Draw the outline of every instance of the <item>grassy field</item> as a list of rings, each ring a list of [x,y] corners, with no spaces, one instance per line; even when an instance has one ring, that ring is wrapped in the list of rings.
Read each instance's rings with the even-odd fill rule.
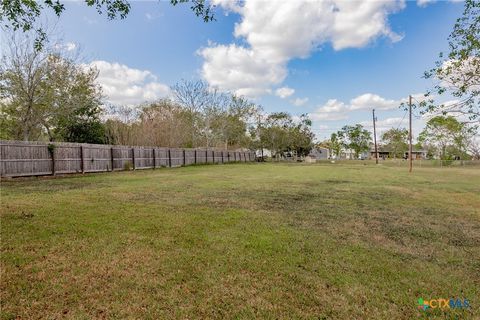
[[[1,288],[2,318],[63,318],[86,319],[96,318],[187,319],[207,318],[266,319],[480,319],[480,169],[422,168],[409,175],[404,168],[352,165],[252,164],[232,164],[66,177],[3,181],[1,185]],[[417,299],[467,297],[472,307],[468,310],[417,310]]]

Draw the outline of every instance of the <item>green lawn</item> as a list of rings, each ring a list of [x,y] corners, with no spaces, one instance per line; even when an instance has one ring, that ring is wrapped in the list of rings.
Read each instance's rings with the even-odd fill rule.
[[[63,318],[86,319],[96,318],[189,319],[206,318],[265,319],[480,319],[480,169],[442,168],[421,168],[410,174],[403,168],[366,165],[335,165],[269,164],[216,165],[66,177],[2,181],[1,188],[1,291],[2,318]],[[466,297],[472,306],[470,310],[417,310],[417,299]]]

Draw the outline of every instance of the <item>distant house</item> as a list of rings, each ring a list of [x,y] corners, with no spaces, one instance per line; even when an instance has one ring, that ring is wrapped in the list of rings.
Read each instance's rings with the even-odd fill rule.
[[[412,158],[416,160],[420,160],[427,159],[427,150],[419,149],[415,150],[412,150]],[[409,151],[405,152],[405,159],[408,159],[409,157]]]
[[[339,159],[354,160],[361,160],[368,159],[369,153],[367,152],[361,152],[356,158],[355,151],[352,149],[346,149],[348,150],[343,150],[340,155]]]
[[[308,156],[312,158],[312,159],[321,160],[325,160],[330,159],[331,156],[330,153],[329,149],[325,148],[315,148],[311,150]]]
[[[387,149],[379,148],[377,151],[379,159],[383,159],[394,158],[394,152],[392,151]],[[413,159],[417,160],[426,159],[427,157],[427,151],[422,149],[412,150]],[[373,149],[371,150],[370,151],[370,157],[371,159],[375,159],[375,150]],[[408,159],[408,152],[409,151],[405,152],[402,158],[404,159]]]
[[[394,158],[394,152],[388,149],[385,149],[381,147],[380,146],[377,150],[379,160],[380,159]],[[375,150],[373,149],[371,149],[369,153],[370,159],[375,159]]]
[[[349,149],[345,150],[342,150],[337,158],[340,159],[344,159],[351,160],[355,159],[355,152],[353,150]]]

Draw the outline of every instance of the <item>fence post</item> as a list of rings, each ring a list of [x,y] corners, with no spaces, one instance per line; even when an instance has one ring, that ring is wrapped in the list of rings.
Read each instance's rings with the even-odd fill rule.
[[[208,151],[206,148],[205,153],[205,163],[208,164]]]
[[[186,153],[185,149],[181,150],[183,151],[183,166],[186,166]]]
[[[224,163],[224,152],[222,149],[221,153],[222,151],[221,156],[222,154],[221,159],[223,165]]]
[[[212,150],[212,163],[215,164],[215,152],[216,151]]]
[[[198,150],[194,149],[194,164],[198,163],[197,162],[197,151]]]
[[[172,167],[171,158],[171,153],[170,148],[166,149],[168,150],[167,155],[168,153],[168,166],[171,167]]]
[[[152,149],[153,161],[153,169],[157,168],[156,167],[156,155],[155,148]]]
[[[132,148],[132,162],[133,170],[136,170],[135,157],[135,148]]]
[[[237,161],[236,156],[237,152],[234,152],[234,162],[236,162]]]
[[[54,177],[56,173],[55,162],[55,145],[51,144],[48,145],[51,156],[52,162],[52,174]]]
[[[113,173],[114,169],[114,157],[113,150],[114,152],[113,146],[110,151],[111,151],[111,170]]]
[[[80,153],[81,167],[81,171],[83,175],[85,173],[84,156],[84,148],[82,144],[80,147]]]

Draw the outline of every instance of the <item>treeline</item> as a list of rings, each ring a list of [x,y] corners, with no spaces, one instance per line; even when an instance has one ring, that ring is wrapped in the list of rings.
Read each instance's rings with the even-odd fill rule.
[[[0,138],[8,140],[32,140],[131,145],[142,145],[191,148],[200,147],[229,149],[240,148],[257,149],[266,148],[278,155],[290,153],[303,156],[311,150],[314,136],[311,130],[311,121],[304,115],[296,119],[285,112],[266,114],[262,107],[245,98],[226,92],[220,92],[201,80],[182,80],[171,87],[171,97],[135,106],[117,106],[106,103],[108,99],[97,82],[98,70],[77,62],[75,55],[65,51],[61,45],[49,45],[45,43],[40,49],[35,47],[35,38],[28,34],[13,33],[7,41],[8,45],[2,49],[2,62],[0,70]]]
[[[425,151],[427,159],[456,160],[467,160],[471,159],[480,160],[480,140],[478,134],[478,126],[459,121],[458,119],[452,116],[435,116],[427,121],[425,128],[421,131],[417,137],[413,150],[417,151],[421,150]],[[371,132],[367,130],[360,124],[351,126],[347,125],[340,130],[331,134],[330,139],[320,142],[317,146],[319,147],[328,148],[331,154],[336,157],[341,157],[345,152],[352,151],[356,159],[373,150],[374,147]],[[408,130],[404,128],[392,128],[385,131],[379,136],[378,145],[378,151],[388,151],[392,158],[403,158],[409,149],[409,137]]]
[[[248,133],[250,119],[260,111],[257,106],[245,98],[213,90],[204,81],[181,81],[172,87],[172,98],[159,100],[136,107],[109,107],[108,120],[105,121],[105,135],[107,143],[130,145],[148,145],[174,147],[236,148],[248,148],[252,144],[252,140]]]

